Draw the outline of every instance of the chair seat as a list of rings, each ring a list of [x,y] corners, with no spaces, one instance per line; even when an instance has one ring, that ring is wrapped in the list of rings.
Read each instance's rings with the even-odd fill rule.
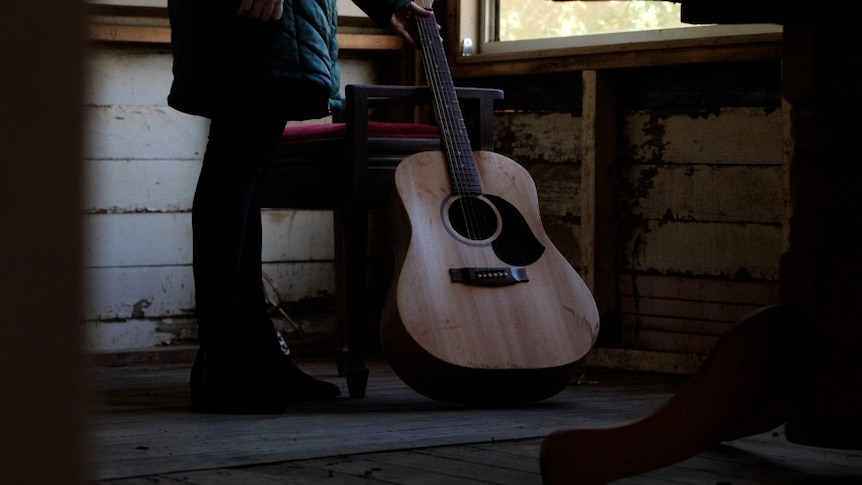
[[[402,138],[439,139],[439,130],[436,126],[425,124],[386,122],[372,122],[368,122],[368,136],[372,138],[382,138],[393,139]],[[281,143],[303,143],[316,140],[333,140],[344,141],[346,134],[346,123],[329,123],[325,124],[299,125],[285,127]]]
[[[270,168],[264,186],[264,197],[269,207],[315,208],[333,208],[339,205],[345,193],[337,174],[344,174],[349,162],[347,127],[345,123],[322,124],[289,126],[285,128],[279,146],[279,154]],[[398,163],[411,154],[426,151],[440,150],[439,128],[434,125],[396,122],[369,122],[365,146],[366,154],[364,161],[367,187],[367,205],[374,207],[380,204]]]

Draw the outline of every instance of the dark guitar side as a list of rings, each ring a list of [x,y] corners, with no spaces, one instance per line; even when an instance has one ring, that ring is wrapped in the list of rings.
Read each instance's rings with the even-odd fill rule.
[[[474,152],[485,194],[499,196],[518,210],[526,231],[544,248],[537,260],[523,267],[528,280],[495,286],[452,280],[450,268],[508,268],[513,266],[500,260],[490,244],[460,240],[446,224],[444,203],[451,195],[452,187],[443,152],[427,152],[408,157],[398,165],[390,204],[385,214],[387,230],[395,250],[395,275],[384,310],[381,326],[382,346],[395,372],[413,389],[431,398],[449,402],[501,404],[542,400],[559,392],[571,381],[576,362],[588,352],[597,337],[599,325],[598,311],[587,286],[546,235],[541,224],[535,185],[525,169],[509,158],[490,152]]]

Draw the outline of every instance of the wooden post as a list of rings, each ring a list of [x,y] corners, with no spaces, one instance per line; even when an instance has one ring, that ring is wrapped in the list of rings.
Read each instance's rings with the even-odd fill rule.
[[[616,194],[618,113],[615,75],[607,71],[584,71],[583,76],[583,123],[581,187],[581,211],[580,274],[592,292],[601,317],[600,345],[618,345],[621,338],[617,306],[618,298],[617,292],[615,251],[616,245]]]

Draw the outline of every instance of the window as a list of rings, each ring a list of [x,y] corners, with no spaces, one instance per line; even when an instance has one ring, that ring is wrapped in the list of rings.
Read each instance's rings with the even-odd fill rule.
[[[693,25],[680,21],[680,4],[671,1],[649,0],[567,1],[538,0],[458,0],[457,15],[462,56],[569,48],[662,42],[781,32],[780,25]]]
[[[494,29],[490,34],[493,40],[502,42],[532,39],[562,37],[674,28],[691,27],[680,21],[680,5],[672,2],[635,0],[629,1],[579,1],[557,2],[545,0],[497,0],[490,3]]]

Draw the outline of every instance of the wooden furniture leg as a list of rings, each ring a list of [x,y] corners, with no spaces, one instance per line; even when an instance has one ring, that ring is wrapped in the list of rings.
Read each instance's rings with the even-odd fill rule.
[[[350,398],[361,398],[365,396],[369,372],[365,362],[366,314],[365,308],[367,236],[367,222],[368,212],[364,204],[352,207],[345,207],[334,212],[336,251],[339,256],[336,263],[336,285],[338,294],[336,312],[337,326],[338,372],[346,381]]]
[[[699,371],[684,389],[653,413],[635,422],[609,429],[574,429],[555,432],[543,441],[540,460],[543,479],[548,484],[576,483],[581,484],[599,484],[663,467],[691,457],[717,442],[766,431],[782,424],[781,407],[787,365],[791,363],[789,350],[791,334],[787,329],[800,327],[798,308],[784,304],[760,310],[739,323],[720,338]]]
[[[348,86],[350,93],[347,110],[355,119],[347,127],[349,164],[341,182],[343,198],[340,208],[334,211],[336,253],[337,317],[339,327],[337,332],[339,355],[338,372],[345,378],[350,398],[364,398],[369,372],[365,362],[366,315],[365,306],[367,282],[368,192],[367,176],[368,166],[367,128],[368,98],[355,95],[356,86]]]

